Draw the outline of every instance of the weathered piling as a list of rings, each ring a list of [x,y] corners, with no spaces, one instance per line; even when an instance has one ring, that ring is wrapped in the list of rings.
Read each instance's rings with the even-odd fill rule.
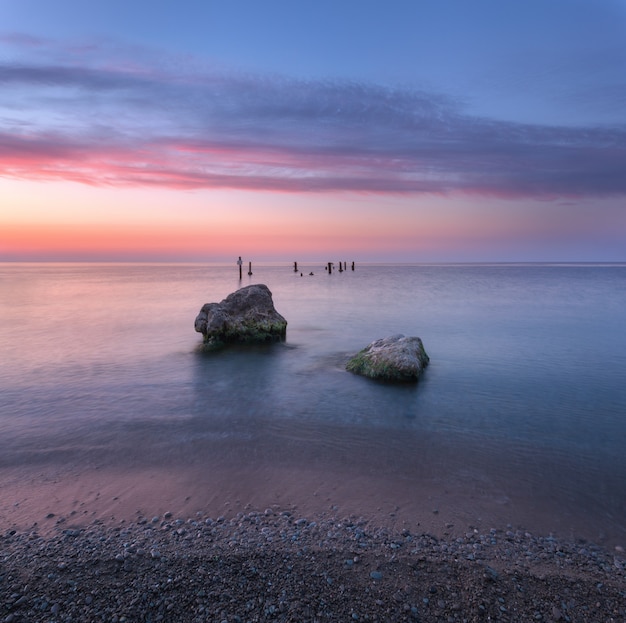
[[[250,260],[249,264],[249,268],[248,273],[249,276],[252,276],[253,272],[252,274],[252,264]]]
[[[298,264],[296,260],[294,263],[294,272],[298,272]]]
[[[332,263],[330,262],[328,262],[327,266],[328,274],[331,274],[332,272]]]
[[[238,257],[237,263],[239,270],[239,278],[241,281],[242,277],[242,266],[243,264],[241,256]]]

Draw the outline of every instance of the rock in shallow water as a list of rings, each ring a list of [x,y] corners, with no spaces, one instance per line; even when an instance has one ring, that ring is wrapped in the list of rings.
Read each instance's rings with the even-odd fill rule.
[[[208,303],[203,306],[195,320],[195,330],[203,335],[205,344],[212,348],[217,348],[228,343],[243,342],[263,342],[284,339],[286,332],[287,320],[275,310],[270,289],[265,284],[256,284],[239,289],[232,293],[219,303]]]
[[[350,359],[346,366],[348,371],[371,378],[396,381],[417,381],[422,372],[429,362],[429,358],[419,337],[407,337],[401,334],[397,334],[373,342]]]

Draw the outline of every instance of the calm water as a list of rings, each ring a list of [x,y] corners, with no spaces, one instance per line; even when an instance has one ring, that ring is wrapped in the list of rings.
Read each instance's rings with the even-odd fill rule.
[[[328,276],[321,266],[303,265],[304,278],[287,266],[254,267],[254,277],[244,276],[241,284],[266,283],[272,291],[276,308],[289,321],[286,343],[207,355],[198,350],[201,339],[192,326],[202,303],[221,300],[240,285],[235,266],[158,265],[0,264],[0,467],[64,464],[148,466],[166,461],[173,465],[216,460],[253,464],[257,461],[321,468],[351,469],[391,478],[449,480],[507,497],[518,490],[563,514],[592,516],[606,533],[624,534],[626,503],[626,265],[462,265],[357,266],[357,270]],[[432,362],[417,386],[388,386],[354,376],[342,370],[347,357],[373,340],[394,333],[421,336]]]

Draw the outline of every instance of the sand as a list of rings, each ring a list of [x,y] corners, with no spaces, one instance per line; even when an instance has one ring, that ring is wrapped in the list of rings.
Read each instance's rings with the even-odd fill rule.
[[[68,468],[2,469],[0,496],[0,622],[29,621],[445,621],[626,621],[626,559],[622,545],[530,530],[522,519],[533,519],[534,513],[519,500],[501,500],[469,491],[414,485],[411,497],[370,475],[344,482],[329,473],[229,470],[206,473],[193,470]],[[538,514],[533,529],[551,519]]]

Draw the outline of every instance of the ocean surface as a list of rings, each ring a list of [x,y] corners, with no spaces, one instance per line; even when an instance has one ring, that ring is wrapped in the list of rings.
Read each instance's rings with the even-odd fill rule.
[[[258,464],[336,473],[348,486],[351,475],[393,482],[428,482],[486,497],[517,514],[523,503],[526,516],[554,517],[555,526],[592,525],[592,536],[623,543],[626,532],[626,265],[357,265],[354,271],[326,273],[323,265],[300,264],[304,277],[289,264],[253,267],[254,275],[239,280],[237,266],[140,264],[36,264],[0,263],[0,468],[45,470],[46,466],[135,467],[228,464],[253,468]],[[194,331],[194,319],[203,303],[220,301],[237,288],[254,283],[268,284],[277,310],[289,321],[286,342],[206,354],[201,349],[202,336]],[[389,385],[354,376],[343,369],[348,357],[375,339],[397,333],[420,336],[432,361],[417,385]]]

